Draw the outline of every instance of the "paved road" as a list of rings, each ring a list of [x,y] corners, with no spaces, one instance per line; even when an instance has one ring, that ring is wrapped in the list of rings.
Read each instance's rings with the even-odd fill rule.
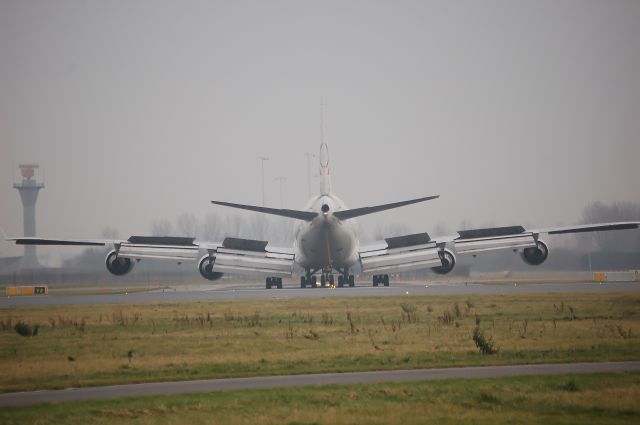
[[[523,375],[572,374],[612,372],[640,372],[640,361],[624,362],[582,363],[472,367],[408,370],[297,375],[244,378],[219,379],[152,383],[108,386],[0,394],[0,406],[34,405],[39,403],[90,400],[137,396],[170,395],[189,393],[202,393],[220,391],[308,386],[335,384],[360,384],[386,382],[400,382],[449,379],[454,378],[480,378]]]
[[[83,295],[61,295],[18,297],[0,297],[0,308],[53,305],[84,304],[112,304],[150,302],[208,301],[220,300],[224,301],[244,299],[284,299],[300,297],[340,297],[373,296],[426,295],[484,294],[503,293],[507,294],[520,293],[566,292],[631,291],[640,290],[640,282],[619,283],[615,282],[602,284],[590,282],[578,283],[538,283],[512,284],[436,284],[404,283],[400,282],[388,287],[359,286],[352,288],[331,289],[327,288],[304,289],[292,287],[267,290],[256,284],[220,284],[202,285],[195,288],[187,289],[178,287],[163,291],[129,294]]]

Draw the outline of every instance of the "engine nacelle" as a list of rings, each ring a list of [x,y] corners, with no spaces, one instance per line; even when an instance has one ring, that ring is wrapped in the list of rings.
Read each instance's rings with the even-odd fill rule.
[[[444,249],[440,254],[441,264],[440,266],[434,267],[432,269],[435,273],[444,275],[449,273],[455,268],[456,258],[454,253],[448,249]]]
[[[542,241],[538,240],[535,247],[526,248],[522,251],[521,255],[523,260],[528,264],[534,266],[540,265],[547,259],[548,255],[548,248],[546,244]]]
[[[116,249],[110,251],[105,260],[106,267],[110,273],[119,276],[125,275],[132,270],[134,263],[130,258],[124,258],[118,257]]]
[[[200,273],[205,279],[213,281],[220,279],[224,274],[220,272],[214,272],[213,268],[215,261],[215,257],[210,256],[205,254],[199,261],[198,265],[198,269]]]

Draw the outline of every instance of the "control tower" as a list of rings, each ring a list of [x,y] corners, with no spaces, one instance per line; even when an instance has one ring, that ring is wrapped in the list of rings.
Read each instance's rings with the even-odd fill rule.
[[[36,236],[35,207],[38,195],[40,189],[44,188],[44,183],[38,183],[35,177],[35,172],[40,166],[36,164],[22,164],[18,166],[21,170],[22,180],[20,183],[14,183],[14,187],[19,191],[23,206],[23,223],[24,227],[23,232],[24,236],[29,237]],[[22,267],[27,268],[39,266],[36,254],[36,246],[32,245],[24,245],[24,255]]]

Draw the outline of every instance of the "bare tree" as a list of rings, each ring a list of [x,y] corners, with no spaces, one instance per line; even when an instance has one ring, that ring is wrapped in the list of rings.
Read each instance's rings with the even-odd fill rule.
[[[177,219],[177,225],[180,236],[196,237],[197,233],[197,220],[195,216],[191,213],[182,213]]]
[[[443,222],[438,222],[433,229],[431,233],[433,233],[433,236],[443,236],[447,235],[452,234],[449,227]]]
[[[102,230],[102,237],[105,239],[109,239],[114,240],[118,239],[118,230],[113,227],[109,226],[105,226]]]
[[[223,229],[223,224],[219,217],[214,213],[207,213],[203,219],[199,228],[199,237],[206,240],[212,241],[216,241],[222,239]]]
[[[243,218],[238,214],[234,214],[226,217],[225,232],[225,236],[238,237],[242,237],[243,235],[244,222]]]
[[[585,207],[583,211],[583,223],[588,224],[605,222],[628,221],[640,221],[640,204],[629,202],[619,202],[608,205],[601,202],[593,202]],[[640,232],[636,231],[615,231],[611,232],[598,232],[591,235],[579,235],[578,242],[581,246],[594,240],[601,249],[608,251],[629,252],[640,251]]]
[[[157,219],[152,222],[151,228],[151,232],[152,236],[170,236],[173,234],[173,230],[172,225],[170,221],[166,219]]]
[[[255,214],[251,217],[250,222],[249,237],[253,239],[261,240],[265,240],[267,238],[267,234],[271,227],[267,217],[262,214]]]

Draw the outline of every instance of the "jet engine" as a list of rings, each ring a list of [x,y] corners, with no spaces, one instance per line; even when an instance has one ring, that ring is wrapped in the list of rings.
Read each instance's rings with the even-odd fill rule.
[[[440,266],[434,267],[432,269],[435,273],[444,275],[449,273],[455,268],[456,258],[454,253],[448,249],[444,249],[440,254],[441,264]]]
[[[124,275],[131,271],[134,264],[130,258],[124,258],[118,257],[118,252],[114,249],[106,256],[105,263],[107,268],[109,272],[115,275],[120,276]]]
[[[521,255],[523,259],[527,264],[535,266],[542,264],[546,260],[548,256],[548,248],[546,244],[542,241],[538,240],[535,247],[526,248],[522,251]]]
[[[198,269],[200,273],[205,279],[213,281],[220,279],[224,274],[220,272],[214,272],[213,268],[215,261],[215,257],[210,256],[205,254],[199,261],[198,265]]]

